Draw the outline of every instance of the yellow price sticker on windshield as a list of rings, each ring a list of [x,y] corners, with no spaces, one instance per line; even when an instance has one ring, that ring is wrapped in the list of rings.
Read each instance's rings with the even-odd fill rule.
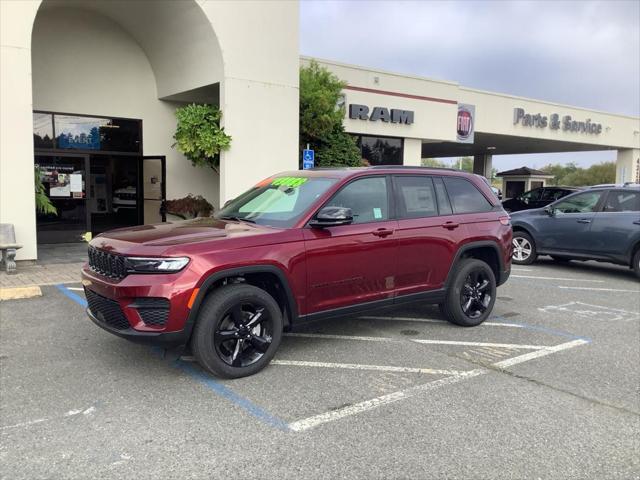
[[[307,182],[308,179],[304,177],[282,177],[274,179],[271,183],[272,185],[281,186],[285,186],[294,188],[298,187]]]

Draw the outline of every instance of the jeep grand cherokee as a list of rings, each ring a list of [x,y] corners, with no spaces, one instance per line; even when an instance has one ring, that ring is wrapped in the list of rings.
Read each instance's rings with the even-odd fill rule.
[[[89,245],[89,260],[82,272],[90,319],[113,334],[135,341],[170,346],[189,346],[201,366],[220,377],[240,377],[256,373],[268,364],[280,344],[283,331],[309,321],[349,314],[412,302],[437,303],[448,320],[460,326],[477,326],[490,315],[496,298],[496,288],[507,280],[510,272],[512,235],[509,218],[488,186],[478,176],[450,170],[413,167],[370,167],[354,169],[319,169],[290,172],[267,178],[224,206],[214,217],[114,230],[95,237]]]

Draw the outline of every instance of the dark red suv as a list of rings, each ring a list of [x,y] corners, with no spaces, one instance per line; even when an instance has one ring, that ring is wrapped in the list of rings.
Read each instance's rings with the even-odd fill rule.
[[[253,374],[268,364],[280,344],[283,329],[319,319],[412,302],[438,303],[445,316],[456,325],[475,326],[487,319],[495,303],[496,287],[506,281],[510,272],[512,233],[509,218],[485,182],[479,176],[448,170],[405,167],[373,167],[352,169],[319,169],[291,172],[269,177],[226,205],[213,217],[115,230],[95,237],[89,245],[89,260],[82,272],[90,319],[105,330],[130,340],[167,346],[189,346],[202,367],[220,376],[239,377]]]

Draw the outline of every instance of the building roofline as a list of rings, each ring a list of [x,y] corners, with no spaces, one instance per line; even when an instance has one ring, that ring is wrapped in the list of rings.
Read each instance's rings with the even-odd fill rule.
[[[322,58],[303,55],[299,55],[301,60],[309,61],[314,60],[318,62],[343,67],[369,72],[417,80],[443,84],[451,86],[459,87],[459,83],[445,80],[437,79],[421,76],[406,74],[380,69],[367,67],[366,66],[356,65],[346,63]]]
[[[507,98],[532,102],[555,106],[558,107],[567,108],[584,111],[592,113],[607,115],[621,117],[640,121],[640,116],[635,116],[623,114],[609,112],[571,105],[554,102],[509,94],[473,88],[471,87],[459,86],[459,89],[475,93],[479,93]]]

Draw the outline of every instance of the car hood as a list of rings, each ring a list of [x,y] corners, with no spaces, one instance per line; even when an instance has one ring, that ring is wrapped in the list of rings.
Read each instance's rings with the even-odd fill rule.
[[[544,208],[540,208],[536,209],[531,209],[514,212],[509,214],[512,220],[513,221],[522,220],[528,218],[544,215],[548,215],[547,214]]]
[[[112,251],[128,255],[163,255],[187,252],[196,245],[206,241],[209,247],[211,242],[220,243],[220,248],[242,248],[259,243],[263,245],[282,241],[281,237],[285,230],[238,221],[225,221],[212,218],[197,218],[191,220],[139,226],[113,230],[103,233],[96,237],[90,242],[91,246],[108,251]],[[216,246],[212,246],[209,250],[215,250]]]

